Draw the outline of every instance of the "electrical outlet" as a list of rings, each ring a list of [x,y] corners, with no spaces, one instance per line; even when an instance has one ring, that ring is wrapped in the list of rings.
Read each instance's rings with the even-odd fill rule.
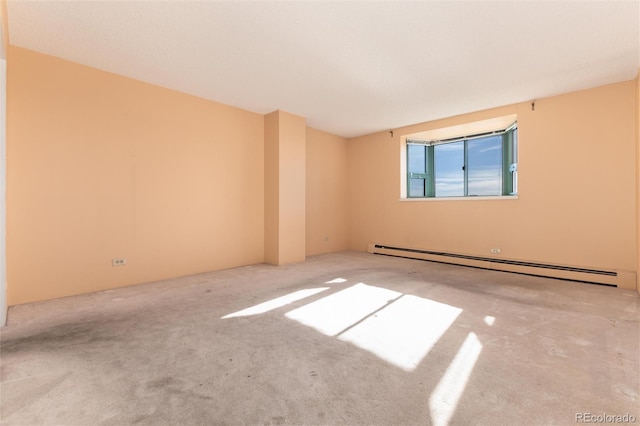
[[[126,258],[116,258],[112,259],[112,266],[122,266],[126,265]]]
[[[497,248],[492,248],[491,251],[492,254],[499,254],[501,253],[501,249]]]

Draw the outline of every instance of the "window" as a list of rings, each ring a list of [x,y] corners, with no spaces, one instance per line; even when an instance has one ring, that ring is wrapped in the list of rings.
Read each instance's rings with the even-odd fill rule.
[[[427,140],[407,139],[407,198],[496,196],[513,195],[517,194],[517,124],[515,123],[504,129],[442,140]]]

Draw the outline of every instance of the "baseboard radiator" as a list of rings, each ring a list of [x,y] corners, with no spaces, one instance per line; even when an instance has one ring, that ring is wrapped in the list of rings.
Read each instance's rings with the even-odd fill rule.
[[[636,289],[636,279],[635,272],[594,269],[570,266],[485,257],[401,247],[370,243],[367,251],[374,254],[446,263],[501,271],[569,280],[632,289]]]

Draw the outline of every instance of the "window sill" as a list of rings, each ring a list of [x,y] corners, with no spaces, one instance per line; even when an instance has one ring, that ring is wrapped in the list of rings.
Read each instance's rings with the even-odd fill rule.
[[[399,201],[404,202],[423,202],[452,201],[474,201],[497,200],[516,200],[520,197],[517,195],[509,195],[507,196],[488,196],[450,197],[440,197],[418,198],[400,198]]]

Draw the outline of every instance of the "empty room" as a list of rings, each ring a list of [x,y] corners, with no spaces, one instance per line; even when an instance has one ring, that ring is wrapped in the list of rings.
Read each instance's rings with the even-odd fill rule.
[[[124,1],[0,0],[0,423],[10,425],[463,425],[638,424],[640,418],[640,1]]]

